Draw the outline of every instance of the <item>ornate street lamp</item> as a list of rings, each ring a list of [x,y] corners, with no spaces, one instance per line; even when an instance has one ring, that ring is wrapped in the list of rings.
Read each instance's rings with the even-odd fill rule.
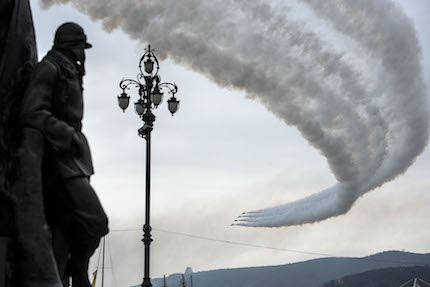
[[[162,103],[164,92],[167,92],[172,95],[168,101],[168,109],[172,115],[179,109],[179,101],[175,96],[179,88],[173,83],[160,83],[161,79],[158,74],[159,68],[159,62],[149,44],[141,58],[139,64],[139,73],[136,80],[130,79],[123,79],[119,85],[123,91],[118,98],[118,106],[125,112],[129,104],[130,98],[125,91],[133,87],[138,88],[139,99],[134,104],[135,110],[143,122],[143,126],[138,129],[138,135],[146,139],[146,189],[145,212],[145,223],[143,227],[144,234],[142,240],[145,247],[145,257],[144,280],[141,286],[146,287],[152,286],[150,279],[149,269],[150,257],[151,229],[150,222],[150,169],[151,147],[151,133],[155,119],[155,115],[151,111]]]

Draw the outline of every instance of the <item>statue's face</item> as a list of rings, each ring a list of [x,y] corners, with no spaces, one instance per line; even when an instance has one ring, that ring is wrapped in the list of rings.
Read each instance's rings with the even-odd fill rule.
[[[78,67],[80,67],[81,76],[85,76],[85,62],[86,58],[85,53],[85,49],[86,45],[85,42],[62,42],[64,43],[54,45],[54,49],[56,49],[66,51],[65,55],[71,59],[69,60],[71,60],[76,63]]]
[[[85,74],[85,62],[86,58],[85,53],[85,49],[81,48],[73,48],[75,49],[71,49],[71,50],[75,56],[76,60],[77,61],[79,66],[81,67],[81,71],[80,71],[83,77]]]

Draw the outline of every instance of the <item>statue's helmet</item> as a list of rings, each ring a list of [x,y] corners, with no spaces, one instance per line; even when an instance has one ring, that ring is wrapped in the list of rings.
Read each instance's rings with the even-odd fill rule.
[[[82,27],[75,23],[69,22],[61,25],[57,30],[55,34],[54,43],[54,47],[58,48],[69,49],[87,49],[93,46],[87,42],[87,38]]]

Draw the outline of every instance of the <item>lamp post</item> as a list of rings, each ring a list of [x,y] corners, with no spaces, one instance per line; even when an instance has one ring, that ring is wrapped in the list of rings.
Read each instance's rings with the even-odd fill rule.
[[[146,173],[145,206],[145,223],[143,227],[144,236],[142,240],[145,248],[144,257],[144,280],[141,286],[146,287],[152,286],[150,279],[150,245],[152,241],[151,235],[150,216],[150,193],[151,141],[151,133],[153,129],[153,124],[156,117],[151,111],[160,105],[163,99],[163,91],[167,91],[171,96],[167,102],[169,111],[172,115],[179,109],[179,101],[175,96],[179,88],[173,83],[161,83],[161,79],[158,74],[159,68],[159,62],[149,44],[139,62],[139,73],[136,80],[130,79],[124,79],[118,84],[123,91],[118,98],[118,104],[123,111],[129,106],[130,98],[125,91],[133,87],[138,89],[138,99],[134,104],[136,112],[143,122],[143,126],[138,129],[138,135],[146,140]]]

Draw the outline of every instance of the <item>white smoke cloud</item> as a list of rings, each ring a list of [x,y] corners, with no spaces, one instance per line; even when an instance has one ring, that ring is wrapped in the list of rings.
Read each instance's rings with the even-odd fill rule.
[[[234,225],[270,227],[288,226],[314,222],[346,213],[360,196],[405,172],[427,145],[429,119],[426,102],[426,88],[423,82],[420,58],[421,53],[414,26],[398,6],[389,0],[298,0],[294,1],[232,0],[161,0],[157,1],[141,0],[41,0],[43,6],[70,2],[95,20],[101,20],[107,30],[120,28],[134,38],[155,47],[160,58],[169,57],[207,76],[220,85],[244,90],[249,97],[257,99],[288,125],[294,125],[308,142],[325,156],[338,183],[334,186],[297,201],[270,208],[244,213],[235,221]]]

